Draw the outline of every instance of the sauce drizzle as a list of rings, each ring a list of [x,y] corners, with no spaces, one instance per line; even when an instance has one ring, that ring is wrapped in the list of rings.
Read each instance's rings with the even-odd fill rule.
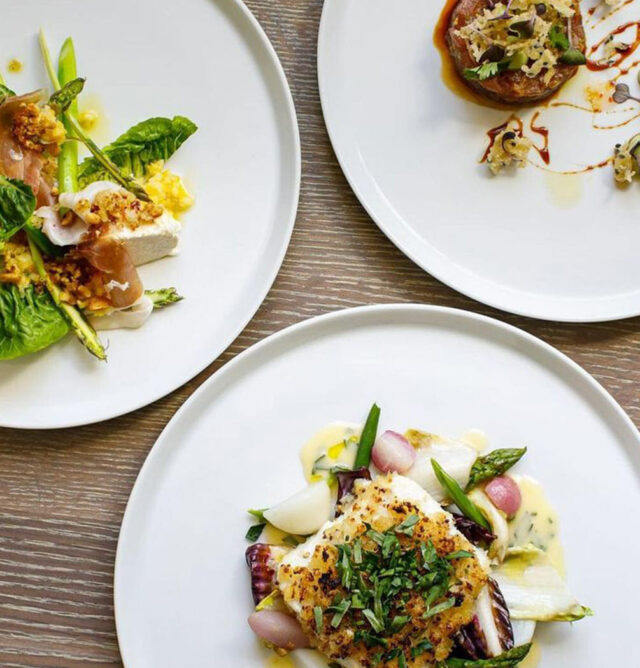
[[[592,71],[603,71],[612,68],[619,68],[622,63],[634,53],[640,44],[640,21],[633,21],[622,24],[611,31],[602,39],[589,47],[586,67]],[[603,45],[614,37],[623,33],[634,26],[636,29],[636,34],[634,40],[625,51],[618,51],[610,60],[602,61],[591,58]]]
[[[541,111],[537,111],[530,120],[530,129],[533,133],[537,134],[543,138],[543,144],[542,148],[533,145],[535,149],[544,163],[548,165],[550,161],[549,144],[549,129],[545,126],[539,126],[535,124],[539,117]]]

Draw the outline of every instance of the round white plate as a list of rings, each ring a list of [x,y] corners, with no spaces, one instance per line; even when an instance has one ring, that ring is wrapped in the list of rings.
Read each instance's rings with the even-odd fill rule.
[[[180,255],[141,268],[141,274],[146,288],[173,286],[186,298],[180,304],[154,314],[141,330],[102,332],[101,339],[108,343],[108,363],[99,363],[83,350],[72,336],[40,354],[0,364],[0,426],[46,428],[87,424],[116,416],[146,405],[179,387],[208,365],[233,341],[261,304],[280,266],[290,238],[297,207],[300,177],[300,148],[295,112],[287,82],[274,50],[256,20],[239,0],[183,0],[176,2],[113,0],[60,1],[22,0],[5,13],[0,24],[1,64],[18,57],[25,65],[22,74],[6,76],[9,85],[21,92],[48,84],[37,46],[37,29],[43,25],[54,53],[69,34],[76,43],[79,73],[87,77],[86,99],[103,109],[109,120],[109,140],[140,120],[155,116],[186,115],[200,127],[171,160],[169,166],[182,173],[196,198],[196,205],[185,215]]]
[[[262,668],[265,655],[245,621],[252,608],[245,557],[246,508],[270,506],[305,485],[298,456],[300,447],[317,429],[332,421],[361,421],[374,400],[382,407],[381,428],[417,427],[456,437],[469,428],[484,428],[493,447],[528,446],[530,450],[520,468],[543,481],[549,496],[559,511],[571,586],[579,599],[596,610],[596,617],[574,625],[552,625],[541,634],[544,668],[600,668],[606,665],[640,665],[640,648],[633,641],[610,642],[611,638],[632,639],[638,625],[633,614],[622,614],[620,602],[640,599],[639,578],[625,577],[630,557],[640,551],[640,536],[624,510],[640,507],[640,435],[618,405],[584,370],[540,340],[498,321],[456,310],[412,305],[363,307],[316,318],[277,333],[240,355],[210,379],[185,403],[161,435],[142,469],[131,496],[121,530],[115,569],[115,610],[120,646],[126,668],[167,668],[214,665]]]
[[[441,76],[441,58],[433,42],[434,28],[446,0],[325,0],[319,36],[318,53],[319,84],[323,110],[332,143],[347,179],[366,210],[390,239],[418,265],[453,288],[487,304],[526,316],[565,321],[600,321],[640,314],[640,268],[636,250],[640,245],[640,225],[636,224],[640,199],[637,182],[624,191],[614,187],[611,167],[576,176],[553,176],[531,166],[512,174],[492,178],[486,166],[477,163],[487,145],[485,131],[507,120],[509,112],[482,107],[459,97],[446,87]],[[611,131],[592,131],[590,114],[562,107],[543,110],[538,124],[548,125],[553,168],[576,169],[612,156],[614,146],[637,132],[633,124]],[[590,41],[610,26],[636,19],[637,9],[634,2],[586,33]],[[589,77],[602,76],[584,72],[569,83],[558,97],[584,105],[584,86]],[[600,124],[614,123],[621,116],[601,116]],[[636,90],[635,71],[628,78],[632,90]],[[527,122],[535,110],[525,110],[523,117]]]

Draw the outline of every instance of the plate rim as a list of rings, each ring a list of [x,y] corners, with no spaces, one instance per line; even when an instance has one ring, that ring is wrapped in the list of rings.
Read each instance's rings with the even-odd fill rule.
[[[279,250],[262,288],[249,303],[246,315],[239,319],[237,327],[217,345],[212,345],[209,354],[187,371],[179,375],[181,380],[172,383],[173,387],[167,390],[163,389],[153,393],[146,399],[132,403],[131,407],[114,410],[95,410],[93,416],[88,418],[72,418],[33,425],[26,416],[12,421],[10,411],[0,415],[0,428],[38,430],[63,429],[91,425],[126,415],[150,405],[181,388],[219,358],[238,337],[253,318],[265,300],[279,273],[290,244],[297,216],[299,206],[302,172],[302,161],[300,132],[295,105],[286,74],[276,50],[260,23],[242,0],[221,0],[233,5],[238,9],[253,31],[253,37],[257,38],[269,57],[264,64],[273,68],[284,104],[281,110],[293,144],[292,153],[286,160],[294,159],[290,166],[292,179],[290,208],[287,219],[282,218],[283,234]]]
[[[384,211],[376,211],[377,203],[368,201],[358,183],[358,177],[351,168],[349,159],[337,138],[337,117],[341,114],[332,114],[328,88],[331,77],[327,74],[328,66],[324,58],[329,59],[330,13],[339,9],[340,1],[345,7],[348,0],[324,0],[319,27],[316,52],[318,89],[324,122],[335,156],[351,189],[366,212],[388,239],[410,260],[428,274],[457,292],[478,302],[505,312],[546,321],[555,321],[569,323],[591,323],[616,321],[640,315],[640,286],[633,293],[620,293],[616,298],[582,298],[556,297],[550,308],[543,305],[548,298],[536,294],[514,289],[506,285],[499,285],[500,293],[496,298],[491,296],[491,281],[483,278],[479,283],[480,289],[475,288],[471,279],[466,281],[455,271],[451,275],[441,268],[433,267],[433,262],[421,252],[420,247],[414,250],[409,242],[403,238],[393,220],[388,219]],[[625,308],[614,308],[618,301],[627,304],[630,294],[634,296],[634,304]],[[537,306],[518,306],[523,298]],[[514,299],[502,295],[515,295]]]
[[[291,325],[268,336],[241,352],[208,379],[188,398],[167,423],[151,448],[136,477],[124,511],[118,538],[114,563],[113,590],[113,610],[119,650],[124,668],[135,668],[132,662],[128,662],[121,641],[122,633],[122,621],[119,613],[121,592],[120,578],[125,566],[123,565],[125,544],[129,542],[129,526],[138,498],[141,494],[142,481],[148,476],[156,460],[163,456],[165,449],[171,445],[172,431],[179,427],[181,421],[195,403],[216,384],[224,385],[228,377],[234,373],[236,368],[254,357],[259,357],[265,348],[280,345],[283,339],[296,338],[299,333],[321,327],[330,322],[341,322],[346,329],[369,317],[384,314],[390,317],[403,313],[408,317],[419,314],[459,318],[490,327],[499,332],[508,333],[529,347],[520,354],[530,355],[530,350],[537,350],[556,363],[570,370],[603,400],[630,435],[640,445],[640,432],[623,408],[599,381],[567,355],[538,337],[522,329],[494,318],[463,309],[415,303],[393,303],[361,306],[337,310],[310,318]],[[395,324],[390,318],[389,323]]]

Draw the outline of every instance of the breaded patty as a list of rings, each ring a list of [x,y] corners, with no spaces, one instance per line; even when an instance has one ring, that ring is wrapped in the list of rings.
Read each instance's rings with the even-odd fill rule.
[[[451,515],[415,482],[399,475],[390,475],[371,481],[357,481],[351,501],[343,505],[343,513],[314,536],[284,557],[278,568],[277,583],[286,604],[299,620],[312,645],[336,662],[348,668],[379,666],[426,667],[444,659],[450,654],[455,633],[472,620],[474,602],[487,580],[488,564],[486,555],[471,544],[454,526]]]
[[[484,95],[499,102],[510,104],[526,104],[541,100],[549,96],[575,75],[578,70],[577,66],[560,62],[556,65],[553,75],[548,81],[542,73],[536,76],[529,76],[520,69],[513,71],[507,70],[494,77],[483,80],[470,79],[464,75],[466,70],[478,66],[479,62],[470,52],[468,43],[461,37],[458,31],[495,4],[489,0],[460,0],[451,14],[449,28],[446,34],[446,42],[457,70],[464,82]],[[571,4],[574,13],[569,19],[564,21],[563,29],[571,36],[571,45],[582,53],[586,46],[586,40],[579,3],[574,0]]]

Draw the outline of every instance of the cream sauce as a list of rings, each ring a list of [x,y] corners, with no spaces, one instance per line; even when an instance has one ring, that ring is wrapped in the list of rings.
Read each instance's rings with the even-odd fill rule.
[[[546,497],[543,487],[534,478],[515,474],[511,476],[518,485],[522,496],[522,504],[515,517],[509,523],[509,547],[531,544],[545,552],[553,565],[564,578],[565,573],[564,554],[559,535],[559,522],[557,513]],[[512,560],[518,562],[521,560]]]
[[[362,429],[361,425],[350,423],[342,423],[336,422],[323,427],[306,442],[300,453],[300,457],[305,478],[309,482],[314,482],[326,478],[331,467],[341,465],[349,468],[353,467],[359,439]]]

